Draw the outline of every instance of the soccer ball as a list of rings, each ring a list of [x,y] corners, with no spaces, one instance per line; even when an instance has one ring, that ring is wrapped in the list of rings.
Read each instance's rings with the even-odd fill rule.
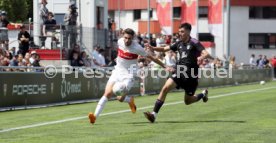
[[[118,82],[119,83],[115,83],[112,90],[113,90],[113,93],[117,96],[121,96],[125,94],[126,92],[126,85],[124,83]]]
[[[260,85],[264,85],[265,83],[265,81],[260,81]]]

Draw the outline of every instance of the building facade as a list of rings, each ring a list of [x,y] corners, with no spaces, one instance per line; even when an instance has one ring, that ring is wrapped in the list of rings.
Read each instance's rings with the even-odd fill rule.
[[[230,11],[229,34],[227,24],[229,15],[226,10],[226,2],[225,0],[224,15],[224,37],[214,37],[209,33],[208,26],[208,0],[199,0],[198,5],[199,5],[198,12],[198,37],[200,41],[207,41],[215,43],[215,49],[211,52],[212,55],[223,59],[223,55],[232,55],[236,57],[237,63],[248,63],[251,54],[259,55],[261,54],[272,58],[272,54],[276,55],[276,0],[230,0]],[[148,21],[148,13],[150,13],[150,33],[160,33],[160,28],[156,14],[156,0],[150,0],[150,12],[148,12],[148,0],[109,0],[109,12],[108,10],[109,17],[113,19],[116,24],[116,29],[132,27],[136,32],[144,33],[148,31],[147,23]],[[181,4],[181,0],[173,0],[174,14],[174,32],[176,32],[180,23]],[[230,39],[228,44],[228,39]]]
[[[69,4],[73,2],[77,5],[78,18],[77,27],[78,31],[78,35],[79,35],[77,40],[79,44],[91,51],[95,45],[99,45],[104,48],[106,47],[107,40],[108,18],[108,0],[47,0],[47,7],[50,11],[54,13],[54,18],[57,22],[57,24],[63,26],[64,22],[63,20],[66,13],[68,13]],[[41,28],[42,24],[41,20],[39,16],[39,12],[41,5],[41,0],[33,0],[34,18],[33,23],[34,21],[34,41],[36,45],[40,45],[39,35],[41,37]],[[66,46],[62,48],[67,48]]]

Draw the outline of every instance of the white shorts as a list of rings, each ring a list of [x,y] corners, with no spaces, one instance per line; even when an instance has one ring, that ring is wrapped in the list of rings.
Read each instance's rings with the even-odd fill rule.
[[[131,87],[132,88],[134,84],[134,78],[133,74],[124,74],[120,72],[117,72],[114,70],[111,75],[107,83],[108,84],[113,84],[119,82],[123,82],[126,86],[127,91],[130,91]]]

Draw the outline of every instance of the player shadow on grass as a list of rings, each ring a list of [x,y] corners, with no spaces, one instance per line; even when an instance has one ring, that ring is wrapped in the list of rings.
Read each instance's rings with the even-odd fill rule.
[[[246,121],[238,121],[224,120],[202,120],[200,121],[158,121],[158,123],[246,123]]]
[[[246,123],[246,121],[238,121],[232,120],[234,121],[228,120],[203,120],[199,121],[158,121],[154,122],[158,124],[159,123]],[[146,121],[144,122],[133,122],[125,123],[126,124],[140,125],[139,124],[141,125],[146,123],[150,123]]]

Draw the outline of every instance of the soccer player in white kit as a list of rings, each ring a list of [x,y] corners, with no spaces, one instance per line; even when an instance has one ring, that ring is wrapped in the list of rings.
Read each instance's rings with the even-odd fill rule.
[[[108,99],[112,97],[112,95],[116,95],[118,100],[122,102],[128,102],[132,112],[135,113],[136,111],[136,107],[134,103],[134,98],[126,95],[130,90],[132,87],[134,83],[134,77],[137,72],[135,69],[138,69],[137,63],[138,55],[140,55],[148,58],[155,62],[164,68],[168,70],[171,69],[168,67],[167,69],[163,63],[153,56],[147,53],[137,42],[133,40],[135,33],[132,29],[129,28],[124,30],[124,32],[123,37],[118,40],[118,51],[117,64],[112,72],[112,74],[107,83],[104,94],[99,101],[96,108],[94,113],[90,112],[88,116],[90,120],[90,123],[94,124],[96,120],[99,116],[103,109]]]

